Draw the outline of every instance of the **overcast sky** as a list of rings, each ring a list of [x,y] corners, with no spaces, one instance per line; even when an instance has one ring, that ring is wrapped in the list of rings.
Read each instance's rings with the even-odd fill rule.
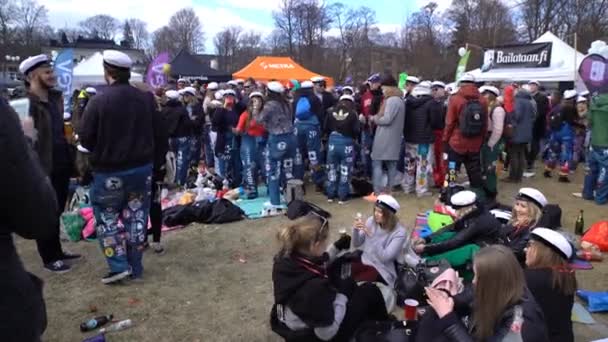
[[[271,32],[273,27],[272,11],[277,9],[280,0],[170,0],[166,1],[154,0],[119,0],[87,1],[83,2],[70,0],[38,0],[47,7],[50,23],[54,28],[76,27],[79,21],[97,14],[107,14],[122,20],[129,18],[138,18],[148,23],[148,30],[151,32],[167,24],[170,16],[178,10],[185,7],[192,7],[197,12],[206,35],[206,53],[215,53],[212,41],[215,34],[227,26],[238,25],[247,30],[254,30],[265,35]],[[367,6],[375,10],[379,28],[385,32],[393,32],[401,26],[407,16],[428,3],[428,0],[383,0],[377,1],[357,0],[341,1],[351,7]],[[441,10],[449,6],[452,0],[436,0]],[[331,0],[329,3],[338,2]]]

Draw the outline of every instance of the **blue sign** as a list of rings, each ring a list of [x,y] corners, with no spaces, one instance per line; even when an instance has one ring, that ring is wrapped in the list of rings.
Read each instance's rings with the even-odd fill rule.
[[[57,78],[57,84],[58,88],[62,91],[64,100],[64,111],[70,111],[70,106],[69,106],[72,88],[73,70],[74,65],[73,58],[73,49],[63,49],[57,56],[54,61],[54,72]]]

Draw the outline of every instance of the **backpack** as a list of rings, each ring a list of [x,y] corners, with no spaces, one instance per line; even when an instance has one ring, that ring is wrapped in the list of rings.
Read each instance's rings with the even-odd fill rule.
[[[559,205],[553,204],[548,204],[543,208],[541,217],[539,221],[536,225],[538,227],[543,227],[555,230],[556,229],[561,227],[561,221],[562,211]]]
[[[298,218],[306,215],[312,211],[321,216],[327,219],[331,217],[331,214],[314,204],[306,201],[302,200],[295,199],[288,204],[286,215],[290,220],[294,220]]]
[[[463,108],[460,113],[459,126],[461,133],[464,137],[476,137],[482,134],[482,132],[486,119],[483,111],[483,107],[477,98],[472,100],[468,100]]]
[[[561,128],[562,122],[563,122],[560,110],[555,112],[552,112],[549,118],[549,127],[554,131],[559,131]]]

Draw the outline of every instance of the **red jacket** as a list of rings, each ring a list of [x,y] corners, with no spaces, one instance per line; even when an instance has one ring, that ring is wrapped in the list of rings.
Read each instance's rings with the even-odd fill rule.
[[[511,84],[511,85],[506,86],[504,90],[504,108],[506,113],[509,114],[513,112],[514,111],[515,99],[515,90],[517,87]]]
[[[446,125],[443,134],[443,143],[449,143],[450,148],[460,154],[471,153],[479,153],[485,136],[487,131],[487,111],[488,105],[486,99],[481,96],[477,87],[473,84],[460,86],[458,93],[452,96],[449,101],[446,117]],[[476,137],[464,137],[461,133],[459,126],[460,114],[468,100],[478,99],[483,107],[486,119],[480,135]]]

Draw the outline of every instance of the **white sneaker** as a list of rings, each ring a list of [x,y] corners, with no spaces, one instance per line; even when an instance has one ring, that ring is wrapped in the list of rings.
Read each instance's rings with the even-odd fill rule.
[[[327,200],[328,203],[332,203],[335,201],[333,199],[329,198]]]
[[[572,193],[572,197],[573,196],[577,198],[581,198],[583,197],[581,192],[574,192],[576,193]]]
[[[535,172],[524,172],[523,175],[524,178],[530,178],[535,176]]]
[[[338,201],[338,204],[341,205],[345,204],[347,202],[343,201]]]

